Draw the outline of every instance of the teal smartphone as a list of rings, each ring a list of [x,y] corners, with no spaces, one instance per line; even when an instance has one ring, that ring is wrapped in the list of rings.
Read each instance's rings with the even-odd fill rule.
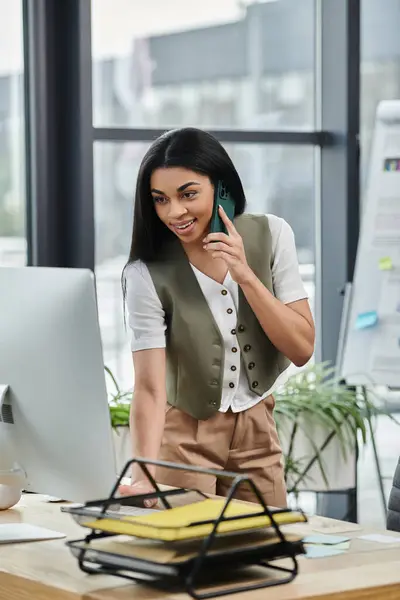
[[[221,205],[230,220],[233,221],[235,214],[235,204],[230,194],[225,185],[222,181],[218,181],[215,186],[214,197],[214,204],[210,227],[210,233],[228,233],[224,224],[219,214],[218,206]]]

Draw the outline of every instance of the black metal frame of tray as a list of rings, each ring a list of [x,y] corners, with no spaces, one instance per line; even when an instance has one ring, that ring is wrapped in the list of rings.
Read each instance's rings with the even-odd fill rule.
[[[167,499],[191,492],[197,492],[203,499],[208,497],[197,489],[181,488],[161,490],[149,470],[148,465],[213,475],[219,478],[232,479],[232,484],[220,514],[216,520],[208,521],[196,521],[194,525],[213,524],[211,532],[204,538],[197,556],[180,564],[171,563],[166,565],[147,560],[94,550],[89,546],[93,540],[118,535],[97,530],[90,526],[91,533],[81,540],[75,540],[66,542],[77,559],[80,569],[86,573],[114,575],[142,583],[146,581],[158,585],[162,585],[173,580],[184,586],[188,594],[196,600],[207,600],[211,598],[284,584],[292,581],[298,575],[298,565],[296,556],[305,552],[301,541],[291,542],[285,536],[275,519],[276,515],[292,511],[288,509],[271,509],[266,505],[260,492],[250,477],[230,472],[172,463],[163,461],[135,458],[127,462],[108,498],[89,502],[81,507],[64,507],[63,511],[71,514],[80,523],[83,517],[99,520],[105,517],[124,521],[124,516],[109,516],[108,511],[116,507],[131,506],[143,506],[145,500],[158,499],[167,511],[172,506]],[[270,519],[270,524],[266,529],[272,529],[279,541],[273,544],[256,545],[252,548],[245,548],[210,554],[213,542],[218,535],[218,526],[225,521],[235,521],[264,515]],[[230,567],[240,567],[259,566],[284,574],[282,578],[272,578],[211,591],[198,591],[196,586],[202,574],[210,572],[210,567],[221,566],[228,560]],[[139,463],[144,473],[154,488],[154,492],[132,496],[116,496],[123,479],[134,463]],[[260,506],[260,512],[252,512],[232,517],[224,516],[239,486],[245,484],[249,486]],[[284,558],[291,559],[291,567],[276,565],[269,562]],[[97,514],[93,514],[93,507],[100,509]],[[308,521],[303,512],[303,521]],[[130,524],[134,517],[129,517]]]

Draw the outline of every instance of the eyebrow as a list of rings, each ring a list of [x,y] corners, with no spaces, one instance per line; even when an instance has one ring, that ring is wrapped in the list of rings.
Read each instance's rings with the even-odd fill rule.
[[[195,181],[190,181],[178,187],[177,190],[178,192],[182,192],[183,191],[189,187],[193,185],[200,185],[200,183]],[[165,193],[160,190],[156,189],[152,188],[150,192],[162,195]]]

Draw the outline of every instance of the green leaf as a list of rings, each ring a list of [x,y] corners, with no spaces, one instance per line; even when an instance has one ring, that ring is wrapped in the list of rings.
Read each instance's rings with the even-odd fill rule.
[[[348,452],[359,447],[359,440],[365,445],[369,433],[373,434],[373,423],[377,415],[385,414],[393,421],[399,424],[393,416],[383,408],[381,400],[371,388],[364,393],[365,388],[354,389],[342,384],[335,369],[328,361],[309,365],[289,378],[274,394],[276,403],[274,413],[279,436],[283,432],[290,437],[296,423],[295,435],[301,431],[311,443],[313,427],[317,427],[326,432],[326,440],[332,434],[339,445],[344,460],[348,456]],[[300,461],[294,461],[292,456],[285,456],[285,475],[295,480],[295,488],[304,480],[306,475],[302,470]],[[313,454],[324,478],[323,452],[312,445]],[[313,456],[307,458],[308,465]],[[296,441],[291,445],[295,447]]]
[[[120,393],[120,389],[115,377],[114,376],[110,368],[104,365],[104,369],[111,379],[116,389],[118,395]]]
[[[110,369],[106,366],[103,367],[110,378],[116,391],[114,394],[109,394],[109,407],[111,423],[112,427],[115,428],[119,426],[129,426],[130,410],[132,394],[132,391],[122,391],[115,377]]]

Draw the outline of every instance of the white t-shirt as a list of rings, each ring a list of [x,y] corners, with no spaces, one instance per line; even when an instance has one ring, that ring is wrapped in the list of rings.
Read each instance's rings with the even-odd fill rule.
[[[285,372],[280,375],[269,390],[261,397],[250,390],[243,362],[244,358],[240,352],[232,352],[232,346],[240,350],[235,331],[238,307],[238,285],[232,280],[229,271],[222,285],[191,266],[223,337],[225,350],[224,371],[220,412],[226,412],[230,407],[233,412],[240,412],[253,406],[270,394],[287,378]],[[132,331],[132,351],[166,347],[166,331],[165,314],[147,266],[142,261],[136,261],[126,269],[127,295],[127,307],[129,315],[129,325]],[[308,297],[300,276],[294,236],[292,229],[284,219],[268,214],[272,243],[272,277],[275,296],[283,303],[287,304]],[[231,314],[226,313],[228,308],[234,309]],[[227,291],[226,295],[220,294],[223,289]]]

